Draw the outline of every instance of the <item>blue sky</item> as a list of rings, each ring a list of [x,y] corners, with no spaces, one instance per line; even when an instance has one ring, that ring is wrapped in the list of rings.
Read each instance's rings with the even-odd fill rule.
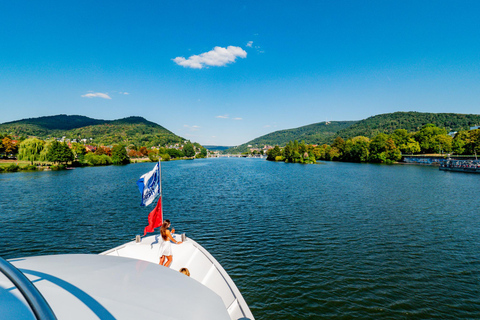
[[[110,120],[136,115],[157,123],[179,135],[205,145],[237,145],[273,131],[297,127],[327,120],[359,120],[378,114],[400,111],[480,113],[480,1],[148,1],[19,1],[0,2],[0,123],[32,117],[61,114],[75,114]]]

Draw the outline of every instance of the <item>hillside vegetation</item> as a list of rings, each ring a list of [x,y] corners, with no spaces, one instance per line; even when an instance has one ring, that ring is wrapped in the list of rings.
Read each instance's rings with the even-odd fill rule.
[[[158,124],[148,121],[141,117],[131,117],[115,120],[101,120],[75,115],[57,115],[37,118],[26,119],[0,124],[0,131],[14,136],[27,137],[37,137],[41,139],[56,138],[66,137],[68,139],[87,139],[89,143],[94,143],[102,145],[111,145],[121,143],[128,145],[146,146],[147,147],[179,142],[185,139],[176,135]]]
[[[472,126],[480,124],[480,115],[468,114],[444,113],[431,113],[409,112],[395,112],[373,116],[355,123],[348,127],[338,131],[335,136],[345,139],[361,136],[372,138],[380,133],[391,134],[397,129],[404,129],[410,132],[414,132],[418,131],[426,124],[433,124],[438,127],[446,129],[447,132],[454,131],[468,130]]]
[[[328,123],[323,122],[286,130],[277,131],[260,137],[250,141],[237,147],[233,147],[225,151],[227,153],[238,153],[250,151],[248,145],[261,148],[265,145],[278,146],[282,147],[286,146],[289,141],[303,141],[307,144],[314,145],[331,144],[337,136],[344,139],[348,139],[360,136],[372,138],[381,133],[386,134],[391,134],[398,129],[403,129],[410,133],[419,131],[427,124],[432,124],[449,132],[467,130],[471,127],[480,124],[480,115],[469,114],[441,113],[401,112],[395,112],[373,116],[363,120],[357,121],[332,121]]]
[[[276,131],[260,137],[239,146],[228,149],[224,152],[229,153],[234,153],[245,152],[249,150],[248,144],[254,147],[263,147],[264,145],[268,145],[275,146],[273,145],[285,146],[288,142],[293,140],[304,141],[308,144],[317,144],[332,143],[336,133],[341,130],[347,128],[355,123],[355,121],[332,121],[330,122],[324,122],[312,124],[309,125],[291,129]]]

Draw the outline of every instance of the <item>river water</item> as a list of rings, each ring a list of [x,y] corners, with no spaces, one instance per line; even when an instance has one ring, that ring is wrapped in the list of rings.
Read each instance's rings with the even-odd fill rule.
[[[479,204],[480,175],[438,171],[436,167],[401,165],[380,165],[326,162],[313,165],[275,163],[257,159],[224,158],[187,161],[162,162],[164,205],[164,217],[170,219],[177,232],[184,232],[205,247],[222,265],[236,283],[257,319],[382,319],[431,318],[443,319],[480,318],[480,208]],[[0,174],[0,257],[11,258],[34,255],[69,253],[98,253],[123,243],[142,233],[151,207],[139,207],[140,196],[135,183],[140,176],[153,168],[152,162],[122,166],[83,168],[66,171]]]

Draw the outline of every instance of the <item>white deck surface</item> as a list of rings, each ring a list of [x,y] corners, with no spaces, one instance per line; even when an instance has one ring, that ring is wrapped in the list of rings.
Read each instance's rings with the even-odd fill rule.
[[[253,320],[254,318],[244,299],[235,284],[220,264],[216,260],[216,259],[197,243],[189,238],[179,246],[172,243],[173,259],[170,269],[177,271],[184,266],[189,269],[192,278],[220,296],[223,302],[224,306],[232,320],[243,319],[249,319]],[[125,257],[143,260],[158,264],[160,257],[158,251],[161,241],[158,235],[143,238],[139,244],[134,241],[102,253],[103,254]],[[176,234],[176,240],[181,241],[180,236]]]
[[[225,308],[225,302],[216,294],[195,280],[184,275],[175,270],[144,261],[104,255],[56,255],[54,256],[43,256],[9,260],[32,281],[49,303],[58,319],[155,319],[174,320],[207,319],[211,320],[232,319]],[[0,272],[0,319],[33,319],[33,315],[29,310],[17,289]],[[202,269],[202,273],[210,272]]]

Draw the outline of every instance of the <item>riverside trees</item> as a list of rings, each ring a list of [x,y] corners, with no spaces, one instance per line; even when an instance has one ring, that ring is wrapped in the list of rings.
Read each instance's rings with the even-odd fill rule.
[[[33,166],[33,161],[40,161],[44,160],[41,155],[45,145],[45,141],[35,138],[28,138],[20,143],[18,155],[18,159],[30,161]]]
[[[118,165],[122,164],[126,164],[130,163],[130,159],[127,154],[126,148],[122,145],[115,145],[112,149],[112,160],[113,164],[117,164]]]
[[[397,161],[401,159],[402,154],[429,153],[435,153],[476,154],[480,151],[480,129],[458,132],[454,138],[447,134],[445,129],[439,128],[431,124],[426,124],[417,132],[410,133],[406,130],[402,129],[397,129],[390,135],[383,133],[378,134],[371,139],[361,136],[354,137],[345,141],[339,137],[335,138],[334,142],[330,145],[325,144],[320,146],[306,145],[307,154],[302,154],[303,146],[297,142],[289,142],[283,149],[277,146],[267,152],[267,160],[275,161],[296,162],[305,163],[304,159],[312,157],[317,160],[331,160],[355,162],[367,162],[390,163]]]
[[[53,141],[48,147],[46,156],[48,161],[56,163],[60,163],[67,164],[68,162],[72,162],[74,159],[74,155],[70,148],[69,148],[68,144],[59,142],[57,141]]]

